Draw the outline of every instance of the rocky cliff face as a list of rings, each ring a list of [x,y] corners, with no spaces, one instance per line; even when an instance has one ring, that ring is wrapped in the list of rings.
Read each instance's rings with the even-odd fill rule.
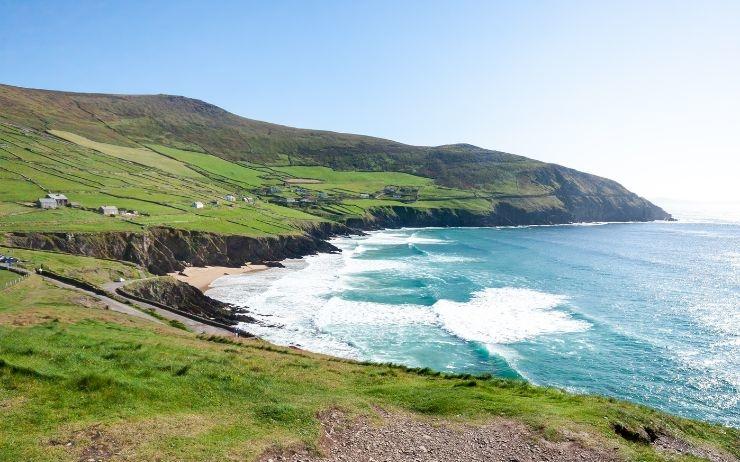
[[[648,221],[673,219],[668,213],[644,199],[636,195],[606,197],[570,194],[559,198],[566,207],[556,207],[533,210],[526,210],[507,202],[499,202],[490,213],[475,213],[467,210],[443,208],[439,209],[421,209],[401,206],[381,207],[373,209],[371,215],[358,219],[351,219],[346,222],[348,227],[360,229],[374,229],[408,227],[483,226],[511,226],[557,224],[603,221]]]
[[[309,229],[302,235],[259,237],[231,236],[212,233],[164,228],[152,228],[143,233],[119,232],[89,233],[6,233],[4,242],[12,246],[43,250],[54,250],[74,254],[133,262],[147,268],[150,272],[160,275],[181,270],[188,266],[240,266],[246,262],[270,261],[296,258],[320,252],[330,252],[339,250],[325,240],[332,235],[350,233],[350,229],[342,225],[330,223],[321,223]]]
[[[124,287],[124,291],[136,297],[180,310],[180,311],[228,325],[232,325],[241,322],[256,322],[254,318],[242,313],[238,313],[234,307],[204,295],[200,290],[188,284],[169,277],[161,277],[132,282]]]
[[[54,250],[74,254],[133,262],[147,268],[150,272],[160,275],[181,270],[188,266],[240,266],[246,262],[274,261],[339,250],[326,240],[332,236],[359,233],[363,230],[404,227],[495,226],[544,224],[559,224],[584,221],[645,221],[671,218],[663,210],[635,195],[628,197],[610,198],[586,196],[569,196],[570,207],[528,211],[503,201],[488,214],[456,209],[421,209],[401,206],[381,207],[372,210],[372,214],[360,219],[350,219],[344,224],[324,222],[310,227],[301,235],[258,237],[237,236],[166,228],[152,228],[142,233],[120,232],[88,233],[6,233],[5,238],[6,245],[43,250]]]

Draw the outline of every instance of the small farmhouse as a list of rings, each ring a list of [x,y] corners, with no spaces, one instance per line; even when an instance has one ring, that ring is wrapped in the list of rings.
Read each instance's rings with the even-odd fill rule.
[[[58,206],[57,201],[54,199],[50,198],[46,197],[48,198],[42,198],[38,199],[37,203],[40,208],[45,209],[56,209]]]
[[[195,209],[200,209],[204,208],[204,206],[203,202],[197,201],[196,201],[192,203],[192,207],[197,208]]]
[[[365,193],[361,193],[360,196],[360,198],[366,199],[369,198],[369,194]]]
[[[63,194],[54,193],[50,193],[46,195],[47,198],[55,200],[57,204],[57,206],[61,207],[63,206],[67,206],[69,202],[68,198]]]
[[[228,194],[229,195],[225,195],[224,198],[225,200],[230,202],[234,202],[236,199],[234,195]]]
[[[100,213],[106,216],[113,216],[118,215],[118,210],[116,206],[110,206],[104,205],[99,208]]]
[[[243,199],[242,200],[248,204],[254,204],[255,202],[254,198],[252,197],[245,196],[241,198]]]

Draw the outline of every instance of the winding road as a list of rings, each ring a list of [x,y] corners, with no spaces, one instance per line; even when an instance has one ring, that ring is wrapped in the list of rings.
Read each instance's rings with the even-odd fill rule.
[[[150,304],[126,298],[132,304],[123,303],[108,296],[103,295],[66,283],[44,274],[37,274],[44,280],[61,288],[72,290],[76,291],[97,299],[106,304],[110,310],[161,324],[165,324],[163,321],[147,313],[146,311],[151,311],[167,320],[177,321],[183,324],[191,331],[200,334],[234,336],[234,333],[224,329],[206,324]],[[123,296],[115,293],[115,290],[125,284],[121,282],[112,282],[104,285],[103,288],[108,292],[119,297]],[[29,273],[32,273],[26,270],[20,270]]]

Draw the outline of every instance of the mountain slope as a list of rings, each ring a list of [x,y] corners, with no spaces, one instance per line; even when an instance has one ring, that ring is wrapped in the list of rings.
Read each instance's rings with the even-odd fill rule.
[[[29,89],[0,85],[0,120],[42,131],[59,130],[81,135],[94,141],[137,148],[150,143],[212,154],[228,160],[253,162],[268,165],[321,165],[337,170],[402,172],[434,179],[438,185],[477,191],[509,203],[524,200],[531,204],[543,197],[550,198],[535,207],[539,211],[550,209],[541,222],[596,221],[639,221],[670,218],[663,210],[632,193],[614,181],[552,164],[545,163],[519,156],[463,144],[432,147],[413,146],[373,137],[294,128],[242,118],[208,103],[180,96],[160,95],[114,95],[75,93]]]

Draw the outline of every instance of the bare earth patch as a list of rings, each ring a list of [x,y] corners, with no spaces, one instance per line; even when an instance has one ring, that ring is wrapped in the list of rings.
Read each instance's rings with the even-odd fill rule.
[[[660,435],[652,444],[661,451],[678,455],[689,455],[714,462],[736,462],[738,459],[731,455],[714,449],[694,446],[682,440],[666,435]]]
[[[323,433],[321,443],[322,456],[314,454],[305,449],[271,450],[261,456],[260,462],[288,461],[293,462],[366,462],[375,461],[396,462],[417,461],[421,462],[484,461],[528,462],[555,461],[603,462],[620,460],[616,450],[585,447],[581,442],[568,440],[556,442],[548,441],[523,424],[510,420],[500,419],[482,426],[459,425],[437,421],[422,421],[400,414],[385,414],[381,426],[375,426],[366,419],[348,420],[342,412],[334,410],[321,415]]]

